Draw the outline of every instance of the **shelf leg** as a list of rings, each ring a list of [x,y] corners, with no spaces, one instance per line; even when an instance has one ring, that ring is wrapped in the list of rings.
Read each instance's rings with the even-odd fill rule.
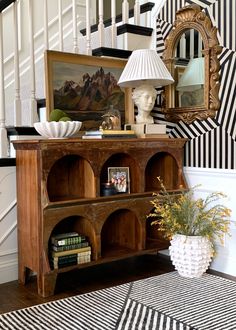
[[[37,276],[38,294],[44,297],[46,297],[54,295],[55,287],[56,285],[57,275],[56,273],[52,273],[50,274],[40,274]]]

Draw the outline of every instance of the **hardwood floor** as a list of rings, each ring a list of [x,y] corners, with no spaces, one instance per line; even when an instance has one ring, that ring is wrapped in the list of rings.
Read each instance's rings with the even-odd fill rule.
[[[37,293],[36,281],[36,277],[31,277],[30,282],[25,286],[20,284],[16,281],[0,284],[0,314],[14,310],[28,307],[30,306],[47,302],[54,300],[63,298],[109,287],[148,277],[157,275],[175,270],[167,258],[156,255],[146,255],[127,259],[84,269],[73,271],[74,272],[60,274],[57,281],[55,295],[47,298],[40,297]]]
[[[58,277],[56,288],[55,295],[47,298],[40,297],[37,293],[37,288],[36,277],[32,277],[27,285],[21,285],[16,281],[0,284],[0,314],[19,309],[24,308],[38,304],[45,303],[54,300],[85,293],[113,286],[148,277],[159,275],[168,272],[175,270],[168,258],[168,257],[160,255],[144,255],[139,257],[126,259],[121,261],[116,261],[109,264],[105,264],[75,271],[61,274]],[[215,275],[220,276],[236,281],[236,277],[210,270],[208,272]]]

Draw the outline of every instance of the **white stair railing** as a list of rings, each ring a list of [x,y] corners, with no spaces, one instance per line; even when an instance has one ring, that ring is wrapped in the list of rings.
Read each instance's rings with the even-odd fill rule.
[[[73,49],[74,53],[78,53],[79,51],[78,39],[78,35],[77,18],[77,9],[76,0],[72,0],[72,13],[73,29]]]
[[[112,0],[111,3],[111,46],[112,48],[116,48],[117,42],[117,37],[116,20],[116,0]]]
[[[21,106],[20,89],[20,85],[19,64],[19,55],[18,48],[19,50],[18,39],[18,6],[17,2],[13,2],[13,15],[14,35],[14,69],[15,89],[14,110],[14,125],[16,126],[20,126],[21,124]]]
[[[59,50],[62,51],[64,50],[63,39],[63,30],[62,13],[62,0],[58,0],[58,23],[59,39]]]
[[[129,19],[129,4],[127,0],[123,0],[122,7],[122,20],[123,24],[128,23]]]
[[[8,144],[6,126],[19,126],[23,125],[32,126],[34,122],[38,120],[37,111],[37,98],[44,98],[44,83],[43,54],[46,49],[51,49],[92,55],[91,34],[91,25],[96,23],[96,1],[86,0],[76,1],[78,0],[49,0],[44,0],[41,2],[37,0],[13,0],[11,5],[0,14],[0,131],[0,158],[4,158],[8,156]],[[110,0],[111,14],[111,24],[110,31],[107,38],[104,26],[104,16],[103,7],[105,3],[107,7],[107,1],[103,0],[98,0],[98,38],[93,39],[93,48],[104,47],[102,46],[116,48],[117,43],[116,24],[116,0]],[[14,35],[14,40],[12,49],[9,54],[5,55],[5,49],[3,32],[5,28],[3,21],[5,11],[12,11],[13,23],[11,27]],[[129,23],[129,4],[128,0],[122,0],[122,23]],[[135,1],[134,16],[134,21],[137,25],[140,20],[140,1]],[[81,39],[80,29],[86,27],[86,36]],[[28,40],[20,43],[18,38],[28,37]],[[38,17],[43,17],[42,24],[39,28]],[[8,41],[7,49],[12,43]],[[18,18],[22,9],[22,17]],[[3,55],[7,59],[4,64]],[[106,45],[108,39],[110,44]],[[20,31],[20,27],[24,31]],[[39,73],[40,67],[42,71]]]
[[[29,9],[29,40],[30,60],[30,85],[31,93],[30,106],[29,123],[31,126],[38,120],[37,115],[37,110],[36,91],[35,70],[35,63],[34,42],[34,37],[33,16],[33,2],[34,1],[30,0],[28,1]]]
[[[98,30],[99,38],[99,46],[102,47],[104,46],[104,36],[105,32],[104,27],[104,21],[103,23],[104,17],[103,4],[103,0],[99,0],[98,16],[99,16]]]
[[[4,80],[3,51],[3,35],[2,31],[3,31],[2,17],[2,13],[0,13],[0,64],[0,143],[0,157],[2,158],[7,156],[8,147],[7,142],[7,135],[5,119],[5,105]]]
[[[48,49],[49,48],[48,35],[48,1],[46,0],[44,0],[44,8],[43,12],[44,16],[44,43],[45,49]]]
[[[138,0],[135,1],[134,10],[134,23],[135,25],[139,25],[140,23],[140,1]]]
[[[91,41],[91,28],[90,11],[90,0],[86,0],[86,53],[87,55],[91,55],[92,54]]]

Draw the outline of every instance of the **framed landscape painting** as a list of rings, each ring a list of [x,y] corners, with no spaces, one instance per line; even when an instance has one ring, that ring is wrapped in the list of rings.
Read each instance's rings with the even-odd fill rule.
[[[132,121],[133,113],[133,105],[131,97],[131,89],[121,89],[117,84],[120,76],[127,61],[125,60],[74,54],[56,51],[45,51],[45,57],[46,79],[46,98],[47,118],[53,109],[61,109],[73,120],[77,120],[82,121],[82,130],[94,130],[98,129],[102,121],[102,116],[111,105],[120,111],[122,124]]]

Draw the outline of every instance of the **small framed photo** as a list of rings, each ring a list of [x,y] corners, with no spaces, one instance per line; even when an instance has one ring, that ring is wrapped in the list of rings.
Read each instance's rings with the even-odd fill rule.
[[[129,167],[108,167],[108,181],[113,183],[116,189],[117,193],[130,193],[130,186],[129,171]]]

